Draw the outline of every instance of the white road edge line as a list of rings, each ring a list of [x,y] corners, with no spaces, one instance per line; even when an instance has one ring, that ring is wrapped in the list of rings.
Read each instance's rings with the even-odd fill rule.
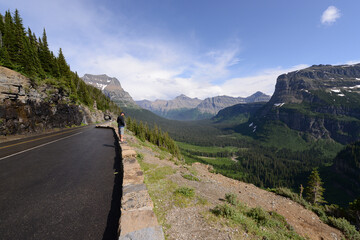
[[[23,153],[26,152],[33,150],[37,148],[39,148],[55,142],[71,137],[82,133],[84,132],[80,132],[69,136],[67,136],[53,141],[43,144],[39,145],[35,147],[24,150],[7,156],[0,158],[0,161],[10,157],[18,155]]]

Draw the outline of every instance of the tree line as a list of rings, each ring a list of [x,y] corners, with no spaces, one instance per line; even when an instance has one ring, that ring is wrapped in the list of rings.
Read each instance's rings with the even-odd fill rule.
[[[144,124],[142,121],[138,122],[130,117],[126,117],[126,125],[128,129],[129,130],[133,132],[141,141],[148,141],[161,148],[165,149],[169,152],[174,156],[178,158],[180,158],[180,151],[178,147],[174,141],[169,135],[167,132],[162,132],[162,130],[156,125],[151,128],[147,125],[149,124]]]
[[[73,103],[82,103],[92,108],[96,100],[97,108],[104,111],[109,110],[116,113],[121,112],[120,108],[107,97],[98,89],[92,86],[88,85],[80,78],[76,72],[71,71],[70,67],[66,60],[61,47],[58,51],[57,57],[51,50],[50,51],[45,28],[41,37],[38,38],[30,28],[25,29],[18,10],[15,10],[14,14],[7,10],[4,15],[0,14],[0,65],[14,70],[30,78],[34,87],[45,84],[53,86],[62,90],[67,94]]]

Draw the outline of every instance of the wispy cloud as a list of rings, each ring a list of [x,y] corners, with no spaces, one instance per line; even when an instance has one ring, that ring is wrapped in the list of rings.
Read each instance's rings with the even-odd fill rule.
[[[14,0],[14,5],[24,6],[20,11],[24,18],[33,17],[32,22],[38,22],[41,27],[36,31],[38,35],[42,33],[42,26],[47,28],[50,46],[57,54],[57,49],[61,47],[72,69],[78,72],[80,76],[86,73],[95,74],[104,74],[118,78],[125,90],[129,92],[134,99],[171,99],[178,95],[183,94],[193,97],[205,98],[219,95],[242,96],[247,96],[257,91],[262,91],[269,94],[273,93],[277,75],[304,67],[303,65],[288,69],[281,67],[259,71],[256,75],[238,78],[233,72],[244,59],[240,63],[241,53],[241,41],[236,38],[223,43],[221,48],[213,48],[200,51],[197,44],[192,45],[181,40],[177,41],[166,30],[156,29],[157,34],[150,34],[153,26],[147,25],[145,29],[138,29],[133,26],[137,24],[118,11],[116,18],[121,17],[121,24],[112,24],[115,18],[112,11],[98,6],[93,2],[79,0],[74,3],[69,0],[50,1],[42,0],[33,0],[31,4],[27,1],[22,5],[20,0]],[[192,34],[190,38],[197,42],[196,36]],[[67,7],[71,4],[71,10]]]
[[[307,67],[309,65],[301,64],[288,68],[278,67],[276,68],[263,70],[251,76],[236,78],[229,79],[219,86],[222,90],[222,94],[233,96],[240,96],[245,97],[251,95],[257,91],[261,91],[267,94],[272,95],[275,89],[276,80],[278,76],[285,73],[302,69]]]
[[[339,17],[340,19],[341,15],[340,10],[338,9],[334,6],[329,6],[323,13],[321,17],[321,23],[325,25],[330,25],[336,22]]]

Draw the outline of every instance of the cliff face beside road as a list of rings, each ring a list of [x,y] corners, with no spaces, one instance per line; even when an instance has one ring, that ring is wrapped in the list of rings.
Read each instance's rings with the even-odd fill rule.
[[[68,94],[60,88],[56,88],[46,84],[39,86],[34,86],[30,79],[14,71],[0,66],[0,135],[6,135],[21,134],[42,131],[46,129],[59,128],[63,128],[67,126],[85,124],[103,120],[104,114],[100,111],[96,110],[90,111],[89,108],[71,102]]]

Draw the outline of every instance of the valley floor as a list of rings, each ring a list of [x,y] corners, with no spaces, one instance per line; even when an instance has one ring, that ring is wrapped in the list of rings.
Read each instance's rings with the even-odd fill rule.
[[[138,152],[138,160],[145,174],[145,181],[155,206],[154,210],[160,223],[164,228],[167,239],[181,239],[185,240],[202,239],[258,239],[258,237],[240,226],[232,224],[224,218],[217,217],[210,212],[217,205],[224,204],[225,193],[234,193],[241,202],[249,207],[255,207],[259,206],[267,211],[275,211],[286,218],[286,220],[299,235],[305,238],[312,239],[340,239],[344,236],[339,231],[323,223],[316,214],[306,209],[300,205],[288,199],[258,188],[253,185],[231,179],[218,174],[211,173],[211,167],[199,163],[195,163],[191,166],[184,165],[169,160],[170,156],[150,145],[141,142],[133,136],[127,135],[127,141]],[[196,190],[193,198],[189,199],[179,197],[173,193],[182,186]]]

